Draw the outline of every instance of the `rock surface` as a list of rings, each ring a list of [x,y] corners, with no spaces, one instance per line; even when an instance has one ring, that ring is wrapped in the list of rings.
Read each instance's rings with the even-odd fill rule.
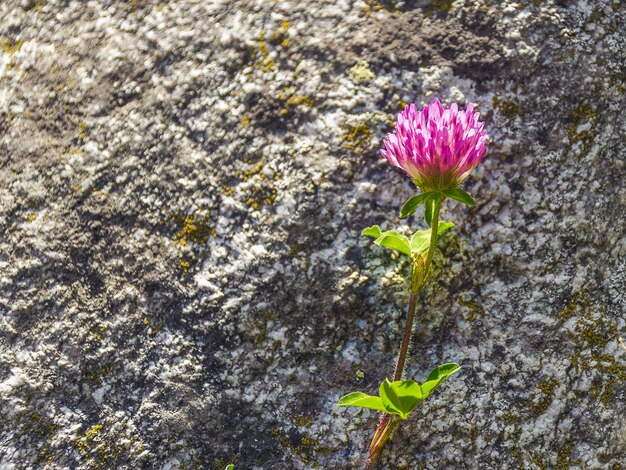
[[[626,334],[626,201],[624,4],[616,1],[446,1],[392,2],[337,0],[315,1],[118,1],[4,0],[0,12],[0,468],[198,468],[221,469],[232,461],[237,469],[360,468],[378,416],[372,411],[336,408],[337,398],[352,390],[375,392],[378,382],[391,373],[404,322],[407,264],[358,235],[365,226],[408,227],[396,214],[412,190],[409,180],[378,157],[381,140],[406,101],[474,102],[485,119],[492,140],[488,157],[464,186],[480,203],[472,210],[448,202],[442,217],[458,224],[441,242],[433,279],[421,295],[407,376],[420,380],[438,363],[456,361],[465,366],[400,429],[382,456],[380,468],[473,469],[561,468],[614,469],[626,467],[626,354],[617,341]]]

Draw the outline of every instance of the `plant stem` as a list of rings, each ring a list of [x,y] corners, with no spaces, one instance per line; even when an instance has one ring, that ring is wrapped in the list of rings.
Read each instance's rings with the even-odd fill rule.
[[[393,381],[401,380],[403,372],[411,336],[417,297],[417,293],[412,291],[410,295],[407,317],[399,354],[394,371]]]
[[[424,269],[426,274],[429,271],[432,260],[436,246],[436,242],[438,233],[438,229],[439,215],[440,210],[442,201],[436,200],[435,202],[434,211],[432,219],[431,230],[431,238]]]
[[[373,438],[370,447],[370,452],[364,469],[369,470],[372,466],[376,457],[387,441],[399,423],[399,420],[391,415],[384,413]]]
[[[436,245],[438,230],[439,213],[443,200],[436,200],[432,218],[430,243],[424,264],[422,269],[412,269],[411,292],[409,300],[408,312],[399,354],[394,371],[393,381],[401,380],[403,374],[409,345],[411,338],[416,305],[417,295],[430,269]],[[383,413],[370,447],[370,453],[365,468],[369,468],[386,442],[390,437],[392,432],[398,424],[390,414]],[[421,279],[418,281],[414,276],[419,275]],[[415,264],[422,260],[415,260]]]
[[[400,352],[395,367],[393,379],[395,381],[401,380],[404,369],[408,347],[410,343],[414,318],[418,289],[413,288],[414,281],[416,280],[412,279],[407,318],[400,348]],[[436,201],[434,213],[432,219],[431,234],[430,243],[425,263],[423,269],[424,270],[422,275],[424,278],[428,274],[436,246],[438,222],[441,205],[441,201]]]

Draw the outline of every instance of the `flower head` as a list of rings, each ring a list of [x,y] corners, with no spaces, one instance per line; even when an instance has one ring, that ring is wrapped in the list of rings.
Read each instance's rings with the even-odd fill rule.
[[[460,185],[483,158],[486,152],[486,133],[483,122],[479,120],[479,113],[474,112],[472,104],[468,105],[466,110],[459,110],[455,103],[445,109],[437,99],[419,111],[414,103],[406,106],[398,115],[394,133],[387,134],[381,154],[393,165],[406,171],[422,191],[438,191]]]

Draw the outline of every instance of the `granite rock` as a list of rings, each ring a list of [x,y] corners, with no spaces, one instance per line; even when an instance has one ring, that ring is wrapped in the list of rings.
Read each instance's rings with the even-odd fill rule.
[[[237,469],[362,468],[377,416],[369,410],[337,408],[337,398],[352,390],[375,392],[378,383],[391,373],[405,318],[407,263],[360,236],[361,229],[374,223],[407,231],[424,225],[419,215],[407,223],[396,218],[401,204],[414,192],[408,179],[381,159],[376,151],[405,102],[474,102],[486,121],[490,139],[489,155],[464,186],[479,203],[472,209],[448,202],[442,217],[458,224],[441,241],[433,278],[421,295],[406,376],[420,380],[439,363],[457,361],[464,367],[401,427],[381,457],[380,468],[472,469],[623,468],[626,464],[626,354],[617,339],[626,335],[626,123],[624,119],[625,8],[620,1],[417,1],[335,0],[131,1],[6,0],[0,8],[0,468],[198,468],[221,469],[231,461]]]

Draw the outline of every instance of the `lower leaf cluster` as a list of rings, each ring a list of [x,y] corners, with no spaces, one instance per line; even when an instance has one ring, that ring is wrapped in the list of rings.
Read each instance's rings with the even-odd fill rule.
[[[460,369],[459,364],[449,363],[442,365],[431,371],[426,380],[422,385],[412,380],[390,381],[386,378],[379,387],[379,396],[373,396],[360,392],[352,392],[342,397],[337,404],[341,406],[353,406],[383,411],[389,414],[398,416],[402,420],[407,419],[410,413],[446,379]]]

